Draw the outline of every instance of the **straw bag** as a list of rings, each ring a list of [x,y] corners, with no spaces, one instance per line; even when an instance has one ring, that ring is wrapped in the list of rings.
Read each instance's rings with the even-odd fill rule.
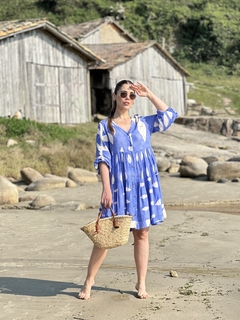
[[[81,229],[90,239],[96,247],[104,249],[108,249],[123,245],[127,243],[129,238],[130,227],[132,218],[132,216],[128,215],[115,215],[112,209],[110,208],[112,215],[112,217],[100,219],[105,208],[104,208],[99,212],[97,220],[89,223],[81,228]]]

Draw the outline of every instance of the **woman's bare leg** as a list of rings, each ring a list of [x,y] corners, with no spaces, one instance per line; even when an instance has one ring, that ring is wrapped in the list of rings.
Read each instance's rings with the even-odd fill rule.
[[[137,280],[136,289],[138,292],[138,297],[142,299],[146,299],[148,297],[148,293],[146,291],[146,277],[148,265],[149,251],[149,241],[148,236],[149,228],[144,228],[137,230],[133,230],[134,242],[134,257],[136,266],[137,274]]]
[[[90,298],[91,287],[94,285],[94,279],[102,263],[106,256],[108,250],[104,249],[96,248],[98,247],[93,246],[92,253],[90,258],[88,267],[87,276],[83,286],[81,290],[78,295],[78,298],[81,299],[86,300]]]

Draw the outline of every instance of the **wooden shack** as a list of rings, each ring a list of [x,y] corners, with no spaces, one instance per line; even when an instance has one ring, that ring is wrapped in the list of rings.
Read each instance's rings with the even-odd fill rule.
[[[180,115],[185,115],[187,107],[187,91],[186,78],[189,74],[164,48],[154,41],[141,43],[133,36],[129,33],[116,21],[112,18],[108,17],[105,18],[86,22],[79,24],[68,26],[61,26],[61,30],[65,32],[86,46],[97,55],[107,62],[96,67],[91,67],[92,114],[99,113],[108,115],[112,102],[112,93],[117,82],[122,79],[129,79],[134,82],[139,81],[148,86],[151,90],[157,94],[170,106],[176,109]],[[138,113],[142,115],[148,115],[155,111],[154,107],[145,99],[137,99],[131,113]]]
[[[84,44],[103,44],[120,43],[137,42],[138,40],[121,26],[118,22],[111,17],[107,17],[95,20],[94,20],[72,25],[67,25],[59,27],[62,32],[64,32],[76,40]]]
[[[11,117],[14,113],[20,109],[23,115],[27,118],[33,119],[39,122],[67,124],[75,124],[91,121],[90,76],[88,66],[102,63],[101,59],[81,44],[62,32],[53,24],[45,20],[36,20],[18,21],[12,21],[0,22],[0,117]]]
[[[134,43],[121,43],[86,45],[89,49],[107,62],[97,66],[90,67],[91,73],[92,105],[92,113],[99,113],[107,115],[111,106],[111,96],[117,82],[123,79],[129,79],[134,82],[139,81],[147,86],[164,101],[178,112],[179,115],[184,115],[186,111],[186,77],[190,74],[178,64],[169,53],[164,50],[159,44],[154,42]],[[155,108],[147,99],[137,98],[135,104],[131,111],[132,114],[137,113],[144,116],[155,112]]]

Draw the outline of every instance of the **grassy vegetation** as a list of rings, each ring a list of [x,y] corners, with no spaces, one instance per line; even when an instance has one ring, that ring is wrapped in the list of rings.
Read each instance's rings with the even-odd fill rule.
[[[20,170],[25,167],[31,167],[43,174],[49,173],[62,176],[66,176],[68,166],[81,168],[94,171],[93,164],[95,153],[95,136],[97,128],[97,123],[93,122],[74,126],[63,126],[55,124],[43,124],[23,119],[21,120],[0,118],[0,150],[1,154],[0,161],[0,176],[11,177],[16,179],[20,179]],[[18,142],[18,144],[7,148],[7,142],[10,138]],[[29,140],[35,141],[33,143],[26,142]]]
[[[189,63],[185,63],[185,67],[191,75],[187,80],[194,84],[194,89],[188,93],[188,98],[196,100],[196,101],[214,109],[221,109],[226,107],[230,107],[235,110],[236,114],[240,115],[240,101],[239,96],[240,78],[238,74],[234,75],[229,75],[226,70],[222,67],[218,67],[213,65],[205,64],[194,64],[187,62]]]

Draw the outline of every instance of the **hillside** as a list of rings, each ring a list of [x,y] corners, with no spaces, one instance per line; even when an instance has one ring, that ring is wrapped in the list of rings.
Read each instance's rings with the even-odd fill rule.
[[[72,24],[107,16],[108,15],[115,17],[124,27],[135,35],[140,40],[145,40],[154,39],[161,43],[163,37],[166,39],[166,45],[168,50],[175,53],[180,58],[186,58],[191,61],[200,62],[214,61],[221,65],[225,65],[229,67],[236,63],[240,62],[239,54],[240,44],[240,28],[239,24],[240,12],[240,2],[237,0],[214,0],[210,1],[202,0],[180,0],[176,1],[168,0],[160,1],[162,0],[137,0],[121,1],[117,2],[109,0],[91,0],[87,1],[81,0],[14,0],[10,1],[6,0],[2,0],[0,4],[0,20],[20,19],[45,17],[57,25]]]

